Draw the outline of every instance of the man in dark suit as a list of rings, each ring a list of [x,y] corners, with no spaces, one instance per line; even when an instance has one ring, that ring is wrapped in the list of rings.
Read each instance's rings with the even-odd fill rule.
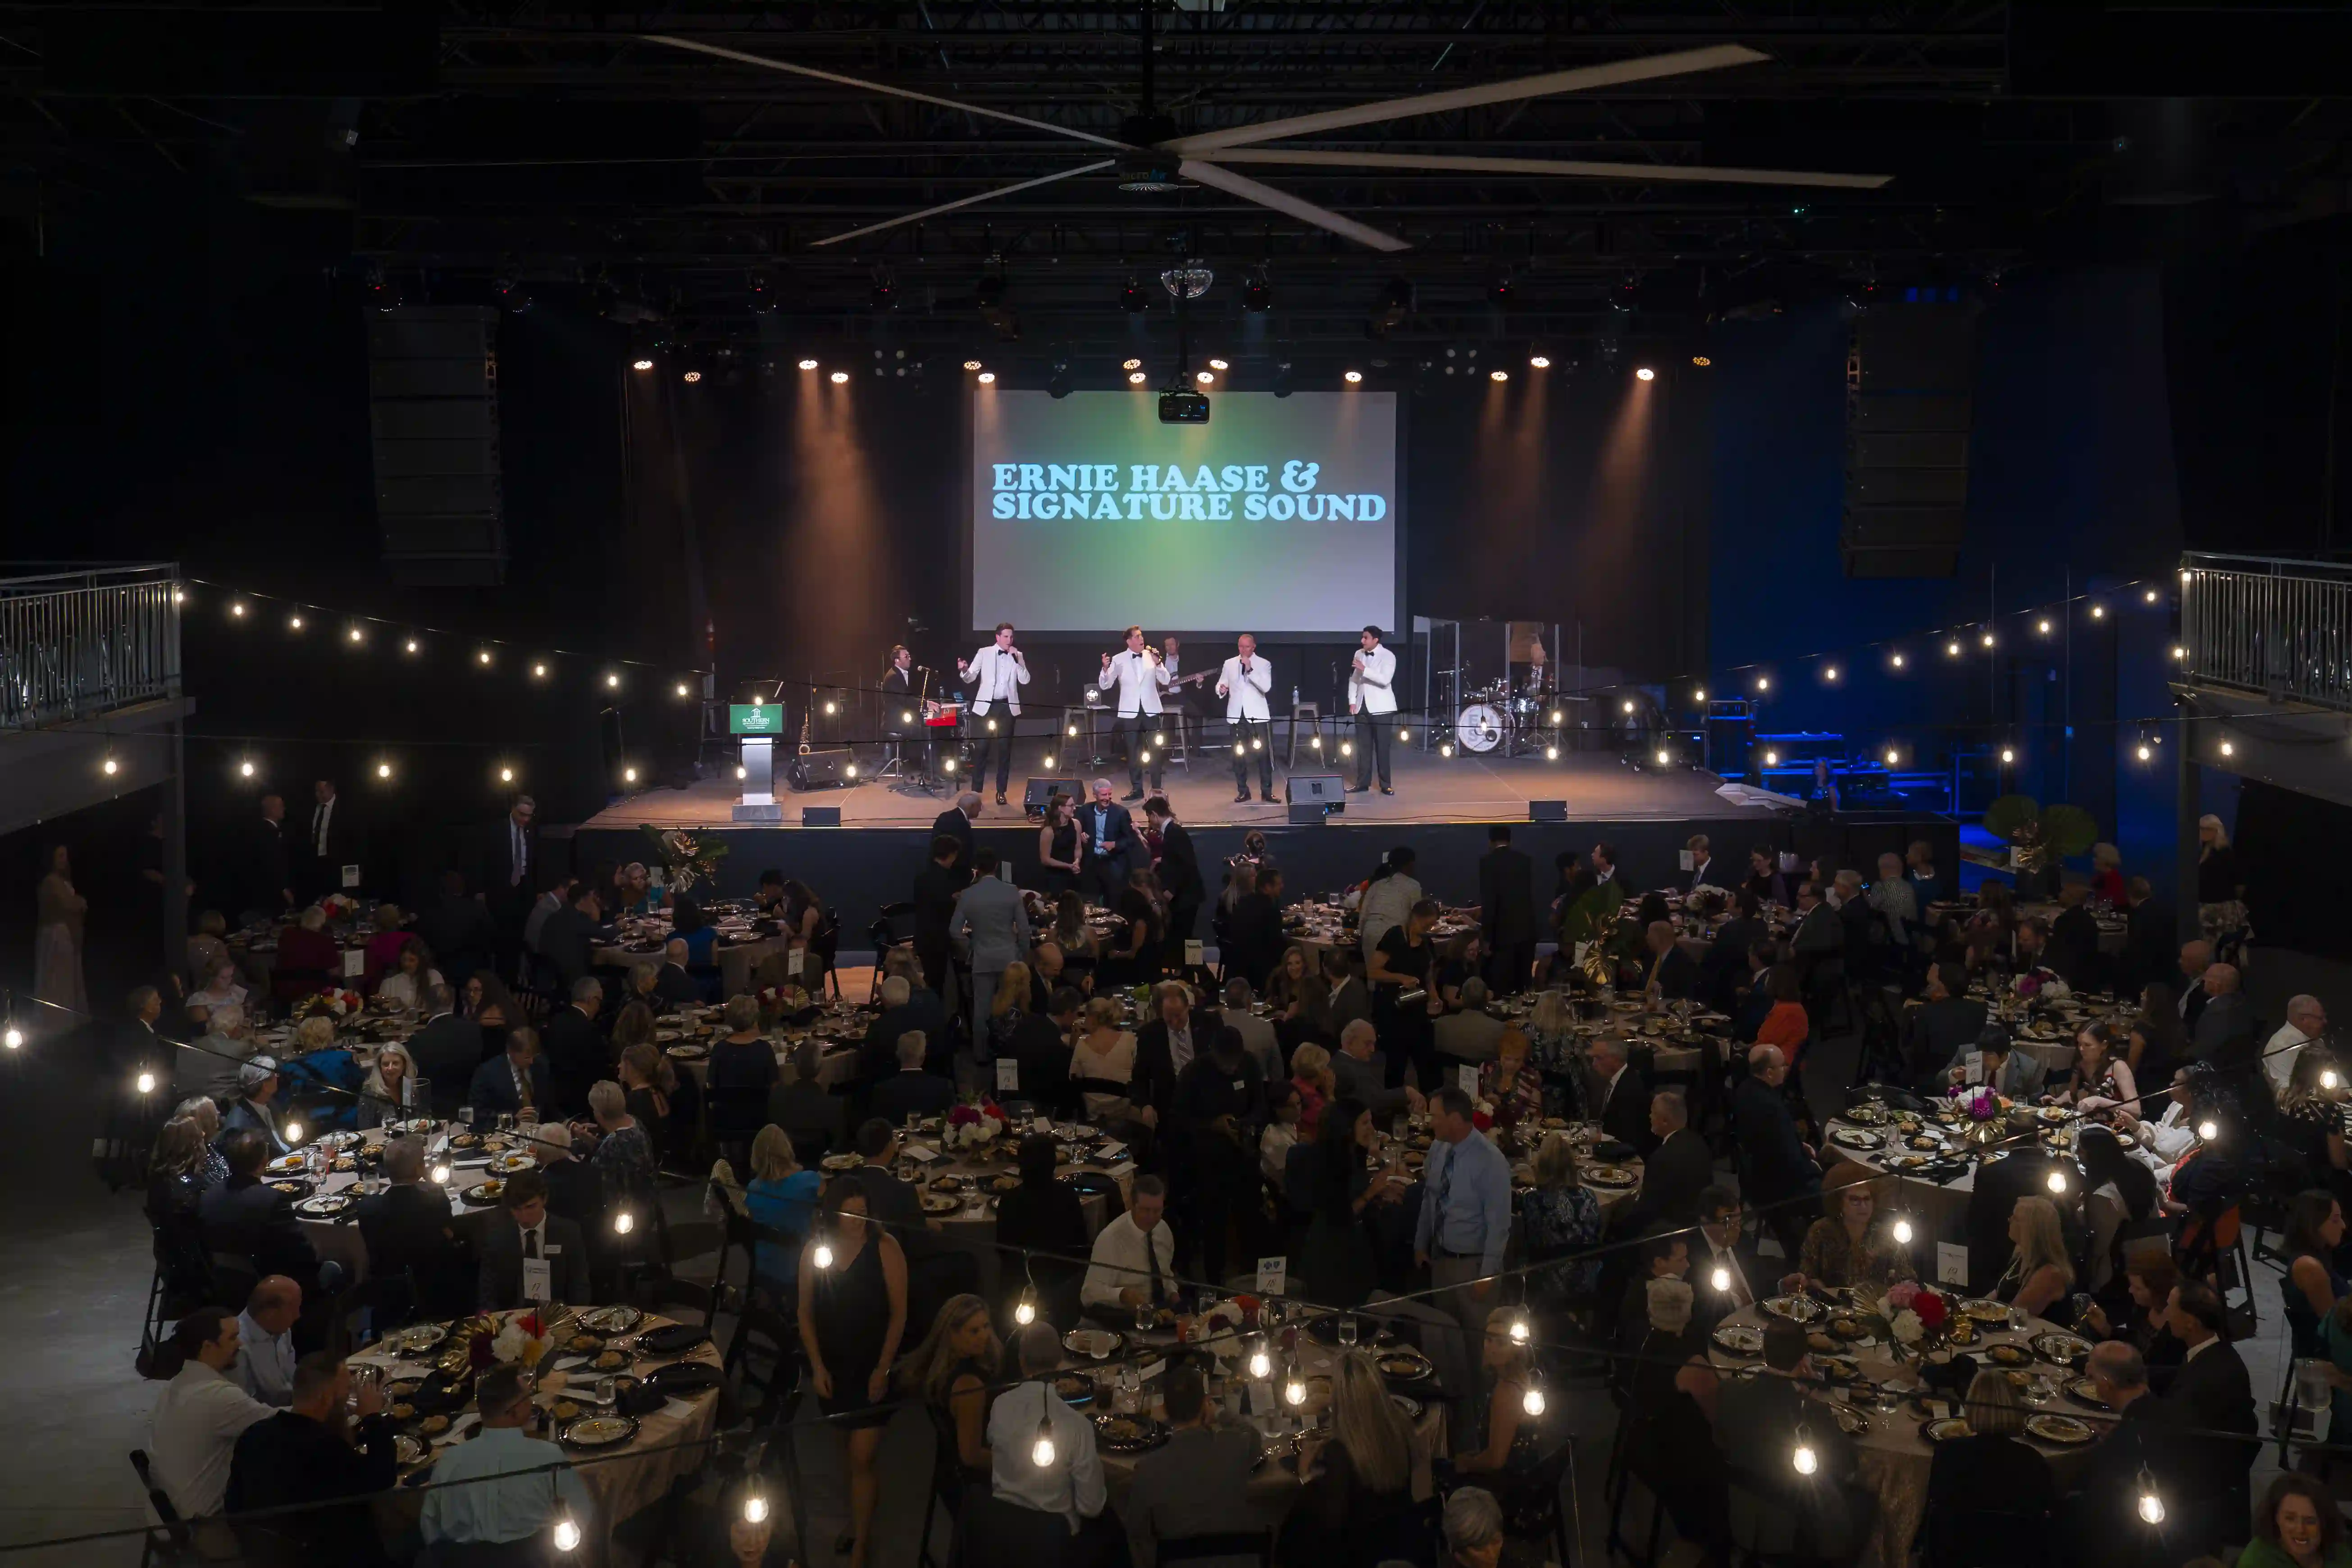
[[[2126,931],[2116,980],[2117,994],[2137,998],[2147,984],[2159,981],[2171,983],[2179,935],[2176,921],[2170,909],[2155,899],[2152,884],[2145,877],[2134,877],[2126,882]]]
[[[1787,1059],[1778,1047],[1767,1045],[1750,1049],[1748,1075],[1738,1084],[1732,1096],[1730,1117],[1736,1164],[1743,1197],[1779,1239],[1785,1258],[1793,1261],[1800,1256],[1806,1229],[1817,1215],[1822,1171],[1811,1150],[1803,1142],[1781,1089],[1787,1075]],[[2019,1162],[2002,1161],[1991,1170]]]
[[[1593,1042],[1589,1056],[1601,1109],[1599,1120],[1603,1137],[1630,1146],[1645,1157],[1657,1142],[1651,1122],[1649,1085],[1630,1063],[1624,1041],[1605,1037]]]
[[[452,986],[462,986],[473,973],[500,963],[500,930],[485,902],[468,894],[464,873],[450,868],[441,873],[438,898],[417,915],[416,933],[433,953],[435,965]],[[512,973],[511,964],[505,964],[504,973]]]
[[[1747,978],[1748,952],[1755,943],[1769,939],[1769,928],[1760,917],[1761,900],[1753,889],[1744,885],[1732,893],[1736,913],[1717,931],[1706,953],[1699,962],[1699,994],[1713,1010],[1730,1015],[1738,1011],[1738,989]]]
[[[1167,949],[1171,968],[1181,970],[1183,966],[1184,942],[1193,935],[1199,910],[1205,898],[1204,883],[1189,830],[1174,818],[1171,805],[1164,795],[1156,795],[1143,804],[1147,818],[1160,834],[1161,850],[1157,872],[1169,901]]]
[[[429,1080],[432,1112],[436,1118],[448,1119],[462,1104],[483,1054],[484,1043],[480,1026],[476,1022],[455,1016],[453,989],[446,984],[426,986],[424,1009],[427,1019],[405,1043],[416,1074]]]
[[[672,938],[665,945],[664,961],[656,973],[653,990],[656,1012],[666,1012],[679,1006],[698,1004],[700,999],[699,988],[686,966],[689,950],[683,939]]]
[[[914,880],[912,945],[921,965],[924,980],[933,993],[943,993],[950,978],[952,944],[950,928],[958,897],[970,881],[968,841],[944,830],[936,832],[930,842],[930,861]],[[951,812],[945,815],[961,818],[961,813]]]
[[[544,1260],[548,1268],[548,1301],[577,1306],[593,1302],[587,1248],[581,1227],[547,1211],[548,1184],[537,1171],[527,1171],[508,1178],[499,1210],[484,1217],[478,1242],[480,1261],[477,1310],[483,1311],[512,1310],[528,1304],[526,1262]]]
[[[1641,1191],[1633,1203],[1626,1206],[1618,1227],[1622,1234],[1641,1235],[1662,1226],[1682,1226],[1698,1223],[1701,1198],[1713,1179],[1712,1158],[1704,1138],[1688,1127],[1688,1101],[1678,1089],[1655,1090],[1649,1106],[1649,1130],[1658,1142],[1645,1158]]]
[[[601,898],[596,887],[585,880],[572,888],[569,903],[550,912],[539,930],[538,951],[567,988],[591,973],[593,947],[613,941],[613,930],[603,925]]]
[[[468,1099],[478,1125],[489,1123],[499,1114],[517,1115],[526,1103],[552,1120],[556,1103],[548,1065],[540,1058],[538,1038],[530,1028],[517,1026],[509,1030],[504,1054],[480,1064],[468,1085]]]
[[[303,1285],[306,1296],[318,1294],[319,1261],[309,1239],[302,1233],[293,1213],[290,1199],[262,1180],[268,1149],[257,1133],[242,1131],[229,1134],[221,1148],[230,1173],[224,1183],[205,1192],[199,1204],[198,1219],[206,1250],[250,1261],[257,1276],[284,1275]]]
[[[1675,926],[1668,921],[1653,921],[1645,930],[1644,991],[1663,1001],[1695,1000],[1700,992],[1697,963],[1681,949]]]
[[[1777,1281],[1785,1271],[1785,1261],[1768,1273],[1737,1195],[1727,1186],[1710,1184],[1697,1197],[1698,1232],[1691,1240],[1691,1282],[1695,1294],[1694,1325],[1708,1331],[1726,1318],[1774,1293]]]
[[[870,1024],[860,1047],[858,1077],[870,1083],[881,1083],[898,1070],[898,1051],[902,1037],[910,1033],[925,1034],[928,1047],[936,1049],[942,1042],[927,1032],[920,1010],[914,1005],[912,984],[905,975],[892,974],[883,980],[880,991],[881,1011]]]
[[[1080,831],[1080,882],[1108,908],[1116,908],[1130,868],[1148,858],[1148,853],[1126,807],[1113,800],[1113,785],[1108,779],[1098,778],[1092,783],[1093,799],[1077,811],[1076,819]]]
[[[897,1071],[874,1085],[869,1102],[870,1115],[898,1126],[909,1115],[930,1116],[944,1114],[956,1101],[956,1088],[953,1080],[924,1071],[927,1042],[920,1031],[908,1031],[900,1037],[896,1047]]]
[[[596,1021],[603,1006],[603,986],[591,975],[572,984],[570,1004],[555,1011],[541,1027],[541,1046],[546,1059],[553,1104],[541,1107],[543,1116],[586,1117],[588,1090],[598,1080],[611,1076],[614,1065],[609,1040]]]
[[[1984,1030],[1986,1004],[1968,996],[1966,969],[1954,962],[1929,966],[1924,1001],[1906,1010],[1903,1026],[1903,1050],[1912,1083],[1940,1094],[1946,1086],[1948,1072]]]
[[[1823,964],[1843,961],[1845,934],[1836,910],[1828,904],[1820,884],[1808,880],[1801,884],[1796,896],[1800,920],[1792,943],[1793,957],[1809,982]]]
[[[1192,1007],[1188,987],[1180,982],[1164,982],[1154,989],[1155,1016],[1138,1030],[1135,1059],[1130,1079],[1130,1101],[1139,1111],[1148,1105],[1156,1110],[1160,1128],[1169,1129],[1178,1079],[1195,1058],[1205,1053],[1221,1026],[1221,1016],[1214,1009]]]
[[[260,799],[260,819],[253,826],[244,874],[242,894],[246,914],[274,917],[294,904],[294,889],[284,823],[285,806],[281,796],[270,793]]]
[[[956,870],[966,873],[964,880],[968,882],[974,844],[973,821],[983,802],[977,792],[966,791],[957,795],[955,805],[937,817],[932,826],[934,843],[941,836],[954,838],[959,847],[952,864]]]
[[[448,1200],[439,1188],[425,1184],[425,1150],[421,1139],[403,1136],[385,1144],[382,1169],[387,1188],[360,1201],[355,1215],[366,1253],[371,1279],[386,1279],[406,1272],[415,1283],[418,1316],[438,1319],[467,1315],[473,1310],[475,1293],[469,1263],[457,1237]]]
[[[1511,828],[1498,823],[1488,829],[1489,849],[1478,864],[1478,888],[1482,936],[1488,956],[1488,984],[1497,994],[1516,994],[1525,989],[1532,969],[1536,935],[1531,859],[1526,853],[1513,848]]]
[[[2261,1444],[2250,1373],[2238,1352],[2225,1339],[2226,1314],[2221,1301],[2210,1286],[2186,1279],[2176,1286],[2168,1302],[2167,1322],[2188,1350],[2151,1416],[2164,1430],[2179,1434],[2189,1473],[2180,1479],[2190,1493],[2181,1499],[2184,1530],[2199,1531],[2189,1539],[2200,1550],[2237,1538],[2250,1514],[2249,1473]]]
[[[544,886],[534,799],[527,795],[517,795],[507,812],[485,835],[475,882],[496,929],[500,966],[510,974],[522,946],[522,929],[536,893]]]
[[[355,1391],[341,1356],[323,1351],[304,1355],[292,1370],[290,1406],[248,1426],[236,1438],[225,1501],[226,1511],[236,1514],[265,1510],[287,1510],[255,1528],[257,1537],[277,1549],[255,1552],[257,1561],[319,1561],[365,1568],[387,1568],[391,1563],[372,1513],[370,1496],[388,1492],[398,1478],[395,1424],[383,1414],[384,1390],[373,1382]],[[344,1403],[355,1396],[358,1421],[345,1429]]]
[[[1255,890],[1237,900],[1226,924],[1228,949],[1220,952],[1225,974],[1247,979],[1254,991],[1260,988],[1281,958],[1285,942],[1280,906],[1284,878],[1280,868],[1267,862],[1258,866]]]
[[[2177,969],[2171,979],[2184,1031],[2193,1037],[2199,1019],[2210,1000],[2210,994],[2202,983],[2204,973],[2214,960],[2211,942],[2196,938],[2179,945]]]
[[[1696,835],[1686,840],[1686,849],[1692,857],[1692,868],[1685,891],[1694,891],[1702,887],[1730,888],[1738,880],[1735,868],[1717,865],[1712,858],[1709,838],[1704,835]]]
[[[293,863],[306,869],[304,897],[313,903],[332,892],[343,890],[342,868],[362,863],[363,836],[349,805],[340,797],[332,782],[321,779],[314,783],[314,805],[300,834],[300,843]]]
[[[2192,1031],[2192,1055],[2199,1060],[2226,1067],[2239,1066],[2254,1053],[2256,1028],[2250,1004],[2241,988],[2241,975],[2234,965],[2216,962],[2206,966],[2200,980],[2206,999]]]

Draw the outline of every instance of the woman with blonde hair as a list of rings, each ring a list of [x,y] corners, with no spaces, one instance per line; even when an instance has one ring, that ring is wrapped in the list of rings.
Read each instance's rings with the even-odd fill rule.
[[[1928,1479],[1927,1501],[1921,1539],[1932,1531],[1949,1561],[1999,1562],[2020,1554],[2011,1525],[1987,1518],[1989,1507],[2026,1518],[2042,1515],[2056,1506],[2060,1494],[2047,1458],[2021,1439],[2028,1414],[2007,1373],[1990,1369],[1977,1373],[1965,1392],[1963,1413],[1970,1434],[1937,1444]]]
[[[1532,1163],[1533,1189],[1522,1198],[1517,1225],[1531,1271],[1527,1284],[1530,1293],[1555,1292],[1568,1297],[1590,1292],[1597,1278],[1599,1262],[1577,1257],[1598,1247],[1605,1234],[1605,1215],[1597,1197],[1579,1181],[1575,1146],[1562,1131],[1545,1132]]]
[[[1000,975],[989,1005],[986,1031],[992,1056],[1007,1057],[1016,1054],[1014,1037],[1026,1018],[1033,985],[1031,967],[1017,959],[1008,963]]]
[[[356,1125],[362,1129],[380,1127],[388,1122],[401,1120],[409,1113],[410,1087],[414,1079],[414,1063],[404,1045],[386,1044],[380,1047],[362,1086],[362,1098],[357,1107]]]
[[[336,1026],[334,1018],[324,1015],[314,1014],[300,1020],[295,1030],[294,1044],[298,1054],[333,1048],[336,1039]]]
[[[1332,1373],[1333,1397],[1328,1436],[1318,1442],[1301,1441],[1300,1471],[1304,1483],[1283,1524],[1276,1559],[1285,1563],[1370,1563],[1395,1556],[1392,1547],[1415,1503],[1417,1458],[1413,1427],[1393,1402],[1370,1354],[1359,1348],[1343,1352]]]
[[[2007,1230],[2013,1246],[2012,1255],[1994,1291],[1995,1298],[2024,1311],[2071,1327],[2071,1310],[2066,1304],[2076,1275],[2065,1246],[2058,1209],[2049,1198],[2030,1194],[2016,1201]]]
[[[1455,1468],[1475,1473],[1526,1469],[1536,1461],[1536,1427],[1525,1408],[1526,1395],[1534,1380],[1531,1351],[1512,1340],[1510,1329],[1518,1308],[1496,1305],[1488,1311],[1480,1352],[1484,1401],[1484,1441],[1478,1447],[1454,1455]]]
[[[821,1184],[818,1173],[802,1167],[792,1137],[784,1129],[772,1123],[763,1126],[753,1139],[749,1161],[752,1177],[744,1190],[744,1206],[752,1221],[783,1239],[757,1241],[754,1249],[754,1274],[760,1287],[787,1300],[796,1287],[800,1247],[813,1226]]]
[[[1312,951],[1296,942],[1286,949],[1267,980],[1264,994],[1278,1040],[1286,1050],[1295,1052],[1302,1044],[1312,1042],[1328,1045],[1338,1037],[1331,1020],[1329,988]]]
[[[1103,996],[1089,1000],[1071,1058],[1070,1078],[1082,1083],[1127,1086],[1132,1079],[1137,1047],[1135,1034],[1121,1027],[1121,1009],[1117,998]],[[1125,1094],[1091,1087],[1083,1092],[1088,1117],[1099,1122],[1131,1119],[1135,1110]]]
[[[1302,1109],[1299,1127],[1301,1139],[1316,1138],[1324,1107],[1339,1094],[1329,1051],[1319,1044],[1308,1043],[1300,1045],[1291,1057],[1291,1082],[1299,1093]]]
[[[611,1042],[616,1059],[624,1058],[630,1049],[640,1044],[652,1045],[655,1039],[656,1014],[652,1006],[644,1001],[631,1000],[622,1006],[614,1021]]]
[[[2200,818],[2197,876],[2198,913],[2200,935],[2212,945],[2214,958],[2220,962],[2242,963],[2242,949],[2252,938],[2244,896],[2245,876],[2242,858],[2232,846],[2228,830],[2219,816],[2209,813]]]
[[[991,1481],[992,1457],[987,1444],[991,1390],[1001,1379],[1005,1349],[993,1328],[986,1301],[975,1294],[960,1294],[943,1303],[924,1340],[901,1362],[898,1373],[902,1390],[921,1398],[944,1453],[951,1448],[965,1483],[985,1486]]]

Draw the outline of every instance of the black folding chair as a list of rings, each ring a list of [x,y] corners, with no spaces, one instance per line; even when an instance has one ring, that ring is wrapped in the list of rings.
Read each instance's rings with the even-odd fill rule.
[[[203,1561],[185,1524],[163,1489],[153,1479],[148,1455],[144,1450],[133,1449],[128,1457],[158,1521],[157,1527],[143,1533],[141,1568],[150,1568],[150,1564],[194,1564]]]

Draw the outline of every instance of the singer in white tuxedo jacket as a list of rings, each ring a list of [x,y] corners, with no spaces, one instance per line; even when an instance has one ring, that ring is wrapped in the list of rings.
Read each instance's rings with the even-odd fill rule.
[[[1171,678],[1159,651],[1147,646],[1141,627],[1132,626],[1126,630],[1124,647],[1118,655],[1104,655],[1097,686],[1107,700],[1116,703],[1117,729],[1125,736],[1131,790],[1125,799],[1130,802],[1143,799],[1145,764],[1148,760],[1152,791],[1159,792],[1162,781],[1164,743],[1160,741],[1162,710],[1161,695]]]
[[[1392,688],[1397,666],[1396,655],[1383,646],[1381,628],[1366,626],[1360,637],[1360,651],[1353,657],[1348,688],[1349,710],[1355,716],[1358,777],[1349,793],[1362,793],[1370,789],[1376,762],[1381,792],[1391,795],[1390,740],[1399,705]]]
[[[992,752],[996,761],[995,804],[1005,805],[1016,721],[1020,712],[1019,688],[1029,683],[1031,676],[1023,655],[1013,645],[1015,628],[1008,622],[997,625],[992,642],[979,648],[970,661],[959,660],[958,670],[972,693],[971,706],[977,746],[971,781],[976,788],[984,775]]]
[[[1270,661],[1257,655],[1255,637],[1244,633],[1237,640],[1237,655],[1224,661],[1215,689],[1226,701],[1226,714],[1234,738],[1234,766],[1237,804],[1250,799],[1247,778],[1249,760],[1255,754],[1261,798],[1272,802],[1272,782],[1269,695],[1273,681]]]

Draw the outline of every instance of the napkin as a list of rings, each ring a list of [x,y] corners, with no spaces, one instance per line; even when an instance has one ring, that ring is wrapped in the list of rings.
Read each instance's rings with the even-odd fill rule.
[[[593,1359],[585,1355],[573,1355],[556,1360],[551,1364],[551,1370],[561,1372],[586,1364]]]
[[[479,1421],[478,1412],[467,1411],[453,1418],[449,1430],[433,1438],[434,1447],[445,1446],[461,1439],[466,1432]]]
[[[663,1407],[663,1413],[671,1418],[683,1421],[691,1418],[695,1412],[694,1405],[674,1398],[667,1399]]]
[[[1150,1381],[1158,1379],[1166,1372],[1167,1363],[1164,1358],[1145,1363],[1139,1368],[1139,1376],[1141,1381]]]

